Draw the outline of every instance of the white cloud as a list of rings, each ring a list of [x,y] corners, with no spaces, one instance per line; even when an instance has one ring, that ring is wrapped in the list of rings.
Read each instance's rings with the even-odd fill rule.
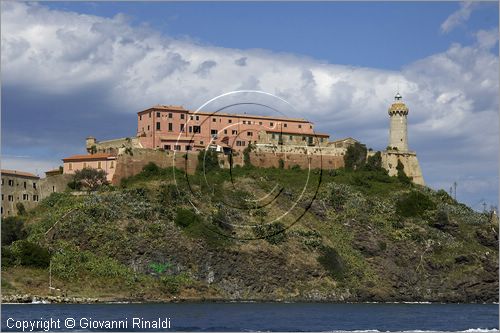
[[[441,25],[441,32],[446,33],[451,31],[458,26],[462,24],[468,20],[470,16],[472,11],[477,4],[477,2],[470,1],[460,2],[460,8],[449,16]]]
[[[115,109],[130,113],[155,104],[180,104],[194,109],[215,96],[230,91],[242,89],[258,89],[275,94],[288,100],[304,116],[316,122],[319,131],[332,133],[335,137],[347,135],[355,136],[374,148],[381,149],[387,145],[388,108],[398,85],[410,109],[410,146],[418,151],[424,164],[454,165],[473,156],[477,163],[486,163],[490,165],[484,180],[498,172],[498,58],[491,50],[499,40],[492,31],[481,31],[476,34],[476,43],[472,45],[452,44],[447,51],[420,60],[406,66],[400,71],[394,71],[329,64],[306,57],[257,49],[249,50],[232,49],[205,45],[191,41],[170,39],[154,31],[130,26],[125,18],[119,15],[112,19],[46,9],[43,5],[12,2],[2,2],[2,58],[3,84],[20,87],[43,94],[75,94],[89,87],[100,86]],[[476,173],[476,168],[468,162],[453,175],[444,171],[440,174],[431,174],[431,185],[449,181]],[[443,30],[448,31],[468,17],[473,4],[463,3],[460,12],[452,15],[443,25]]]

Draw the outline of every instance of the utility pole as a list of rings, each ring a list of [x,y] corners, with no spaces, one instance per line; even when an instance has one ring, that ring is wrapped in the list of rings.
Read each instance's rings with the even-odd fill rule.
[[[454,198],[456,202],[457,194],[456,190],[457,186],[457,182],[455,181],[453,185],[454,187]]]

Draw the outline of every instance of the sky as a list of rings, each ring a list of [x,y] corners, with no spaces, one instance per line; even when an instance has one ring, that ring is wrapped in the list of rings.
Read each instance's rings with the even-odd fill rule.
[[[156,104],[173,104],[195,109],[211,98],[227,92],[242,89],[261,90],[285,99],[294,107],[289,116],[305,117],[314,122],[317,131],[329,133],[332,138],[354,137],[377,151],[388,145],[388,109],[398,88],[409,108],[409,147],[417,152],[426,183],[431,188],[448,190],[457,181],[457,199],[480,211],[482,201],[494,206],[498,204],[499,133],[498,2],[218,2],[21,2],[1,1],[2,136],[2,168],[15,168],[40,174],[61,164],[61,157],[84,152],[84,138],[92,134],[99,140],[136,135],[136,112]]]

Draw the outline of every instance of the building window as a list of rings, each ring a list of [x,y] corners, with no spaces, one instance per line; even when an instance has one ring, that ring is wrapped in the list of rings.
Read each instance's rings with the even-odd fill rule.
[[[172,123],[168,123],[168,131],[173,131],[173,124]]]
[[[14,186],[14,181],[12,180],[8,180],[8,185],[10,186]]]
[[[152,114],[152,112],[149,112],[149,118],[151,118]]]
[[[69,170],[73,170],[72,165],[72,163],[69,163],[69,168],[68,166]]]
[[[246,122],[247,121],[243,120],[243,124],[246,124]]]
[[[169,145],[164,145],[164,149],[167,150],[171,150],[171,146]]]
[[[179,145],[175,145],[174,148],[174,150],[179,151],[181,150],[181,146]]]
[[[286,129],[287,127],[287,123],[284,123],[283,125]]]
[[[232,130],[232,135],[237,135],[237,130]]]
[[[170,112],[168,115],[168,119],[169,117],[171,119],[173,116],[172,112],[171,114]]]
[[[142,120],[142,115],[140,115],[139,118],[139,120],[143,121]]]
[[[236,146],[245,146],[245,141],[238,141],[240,140],[236,141]]]
[[[273,132],[272,137],[273,140],[277,138],[276,137],[274,133]]]
[[[253,136],[253,132],[249,132],[251,131],[247,132],[247,136]]]
[[[227,129],[224,129],[224,134],[227,134]]]
[[[303,127],[302,126],[300,123],[298,126],[299,129]]]
[[[4,194],[1,194],[1,199],[3,202],[4,198]]]
[[[189,126],[188,130],[190,134],[191,132],[192,134],[192,126]]]
[[[312,127],[314,126],[310,125],[310,129],[314,128]]]
[[[110,164],[110,169],[114,168],[114,161],[111,161]]]
[[[160,122],[157,122],[156,125],[156,130],[160,130],[161,128]]]
[[[33,195],[33,201],[38,201],[38,195]]]
[[[27,187],[27,183],[26,180],[23,184],[24,189],[28,188]]]
[[[196,121],[199,121],[199,116],[196,116]]]
[[[180,124],[180,132],[184,132],[185,126],[184,124]]]
[[[324,138],[320,138],[320,142],[323,143],[324,142]]]
[[[150,129],[150,125],[148,125],[147,128],[148,132]]]
[[[180,119],[183,120],[185,119],[185,115],[184,114],[180,114]]]
[[[201,127],[199,126],[193,126],[193,133],[201,133]]]
[[[200,141],[200,144],[203,145],[204,143],[204,141]]]
[[[161,113],[160,112],[156,112],[158,113],[156,114],[158,118],[161,117]]]
[[[228,123],[232,123],[232,119],[228,119]]]
[[[194,120],[194,116],[191,115],[190,118],[190,120]]]
[[[306,139],[306,137],[304,136],[302,136],[302,141],[305,141]]]
[[[25,201],[29,200],[29,195],[27,194],[23,194],[23,200]]]
[[[13,200],[13,195],[8,195],[8,201],[12,202]]]
[[[212,121],[215,122],[216,122],[216,118],[212,118]]]
[[[272,122],[270,122],[270,127],[273,127],[274,125],[274,123]]]
[[[4,184],[4,179],[2,177],[1,182],[2,187]]]
[[[98,165],[97,168],[100,169],[101,169],[101,161],[98,161]]]
[[[289,137],[290,142],[291,141],[293,140],[293,136],[291,134]]]
[[[259,125],[262,125],[264,123],[260,122],[259,121]]]
[[[192,147],[189,145],[188,145],[184,148],[186,148],[186,151],[188,151],[192,150]]]

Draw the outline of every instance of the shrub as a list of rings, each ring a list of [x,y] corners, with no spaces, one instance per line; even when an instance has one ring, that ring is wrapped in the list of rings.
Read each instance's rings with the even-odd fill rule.
[[[51,255],[47,249],[35,243],[25,240],[20,240],[13,243],[12,248],[14,255],[16,259],[16,264],[24,266],[28,266],[44,268],[49,267]]]
[[[359,170],[364,166],[366,162],[367,150],[365,145],[356,142],[348,147],[346,152],[344,156],[344,163],[346,169],[355,170]]]
[[[330,203],[335,210],[338,211],[342,210],[348,199],[350,194],[349,192],[349,188],[347,185],[341,184],[332,183],[328,186],[330,187],[329,200]]]
[[[182,273],[178,275],[172,275],[162,276],[160,279],[161,282],[164,290],[171,294],[177,294],[180,292],[181,288],[187,285],[191,282],[191,280],[187,274],[183,273]]]
[[[321,254],[318,258],[318,262],[336,279],[340,279],[344,277],[346,270],[344,262],[339,254],[336,249],[327,246],[323,246],[321,250]]]
[[[24,239],[27,235],[24,229],[24,221],[18,217],[7,217],[2,220],[1,225],[1,238],[2,246],[9,245],[15,241]]]
[[[14,266],[16,262],[16,258],[14,252],[9,248],[11,247],[3,246],[2,245],[1,252],[1,261],[2,267],[7,267]]]
[[[404,166],[400,160],[398,158],[398,162],[396,167],[397,171],[397,177],[400,181],[401,183],[406,184],[411,184],[411,178],[409,178],[406,174],[404,170]]]
[[[276,245],[286,241],[287,236],[285,230],[285,225],[280,222],[274,222],[274,223],[258,225],[253,227],[252,229],[256,237],[264,239],[271,244]]]
[[[145,175],[150,176],[158,174],[161,170],[154,162],[150,162],[144,166],[142,170],[142,173]]]
[[[187,228],[191,225],[199,223],[201,220],[199,216],[190,210],[189,209],[179,208],[177,211],[174,223],[183,228]]]
[[[280,158],[279,161],[279,169],[284,169],[285,164],[284,160]]]
[[[207,173],[220,170],[220,167],[218,158],[218,154],[216,151],[212,150],[208,149],[210,150],[204,150],[200,151],[198,155],[198,159],[197,172],[203,173]]]
[[[428,210],[434,210],[436,207],[435,203],[426,195],[417,191],[413,191],[409,193],[402,196],[396,203],[396,211],[398,215],[405,217],[414,217],[418,216],[422,217],[424,212]]]

